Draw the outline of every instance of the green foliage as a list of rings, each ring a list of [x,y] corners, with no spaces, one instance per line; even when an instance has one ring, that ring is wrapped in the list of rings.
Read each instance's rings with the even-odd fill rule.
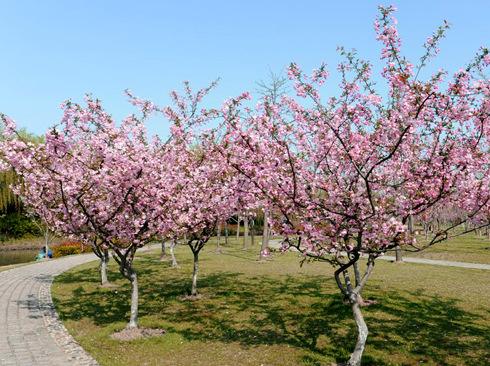
[[[13,169],[11,169],[4,171],[0,171],[0,214],[11,213],[22,213],[22,203],[19,197],[13,193],[10,187],[12,184],[16,184],[20,182],[20,178]],[[24,129],[22,129],[18,132],[20,139],[37,144],[44,142],[44,136],[38,136],[28,132]],[[0,140],[4,138],[1,133],[3,128],[0,124]]]
[[[18,175],[12,170],[8,170],[6,171],[0,172],[0,213],[17,212],[21,212],[22,208],[22,204],[20,198],[11,191],[10,185],[18,183],[19,179]]]
[[[24,214],[17,212],[9,213],[0,216],[0,241],[4,241],[10,238],[19,238],[25,236],[32,235],[36,236],[41,234],[38,228],[33,219],[29,217]]]

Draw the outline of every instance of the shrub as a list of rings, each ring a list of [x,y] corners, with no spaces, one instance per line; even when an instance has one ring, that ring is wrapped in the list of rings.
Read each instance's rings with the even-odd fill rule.
[[[13,238],[19,238],[23,237],[27,235],[33,235],[35,236],[40,235],[39,229],[36,225],[33,219],[21,213],[14,212],[16,213],[10,213],[0,216],[0,241],[4,241]]]
[[[91,247],[75,241],[65,241],[61,243],[51,247],[53,253],[53,257],[55,258],[70,255],[91,252]]]

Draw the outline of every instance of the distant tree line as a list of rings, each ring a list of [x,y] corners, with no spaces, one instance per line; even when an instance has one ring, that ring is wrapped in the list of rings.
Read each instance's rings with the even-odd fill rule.
[[[14,193],[10,187],[19,183],[21,179],[13,168],[5,171],[0,171],[0,241],[5,241],[14,238],[19,238],[28,235],[40,235],[39,229],[35,222],[35,218],[28,213],[25,208],[20,197]],[[43,142],[44,138],[30,133],[24,129],[19,132],[26,140],[35,143]]]

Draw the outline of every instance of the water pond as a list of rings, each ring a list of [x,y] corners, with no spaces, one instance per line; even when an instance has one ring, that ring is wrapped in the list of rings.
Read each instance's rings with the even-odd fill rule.
[[[0,266],[12,265],[13,264],[23,263],[35,261],[35,258],[39,250],[33,249],[22,249],[20,250],[6,250],[0,251]]]

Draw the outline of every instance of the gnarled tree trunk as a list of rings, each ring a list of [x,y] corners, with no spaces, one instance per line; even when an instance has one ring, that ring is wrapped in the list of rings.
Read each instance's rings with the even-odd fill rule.
[[[355,302],[351,306],[356,324],[358,332],[358,336],[354,351],[351,355],[347,365],[352,366],[361,366],[361,360],[365,347],[367,339],[368,333],[368,329],[361,311],[359,301],[355,299]]]
[[[361,307],[364,303],[361,294],[364,286],[373,270],[375,257],[371,256],[369,257],[365,273],[361,278],[358,262],[361,253],[353,253],[349,262],[343,265],[335,271],[335,279],[339,288],[350,305],[352,310],[358,333],[355,348],[347,363],[348,366],[360,366],[368,335],[368,329],[361,311]],[[353,268],[355,276],[355,286],[352,285],[349,275],[349,267]],[[341,276],[343,274],[344,281],[342,284]]]

